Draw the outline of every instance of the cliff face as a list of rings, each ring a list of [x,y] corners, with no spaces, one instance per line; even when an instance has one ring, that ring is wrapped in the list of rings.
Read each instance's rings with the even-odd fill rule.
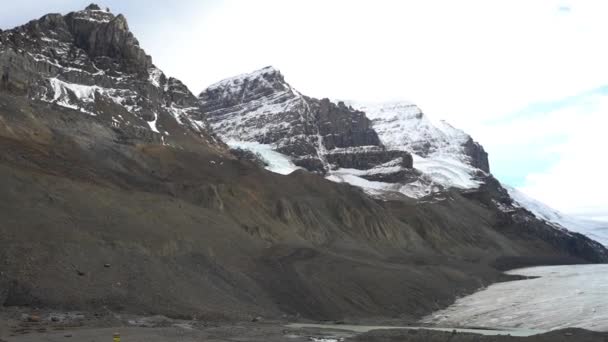
[[[3,91],[79,111],[85,115],[89,115],[122,132],[125,139],[136,141],[143,140],[172,144],[203,143],[213,148],[225,148],[210,132],[204,120],[191,120],[188,115],[200,113],[197,100],[180,81],[167,77],[152,64],[151,58],[141,49],[137,40],[129,30],[126,19],[121,15],[117,16],[92,4],[84,10],[70,13],[66,15],[50,14],[19,27],[0,33],[0,71],[2,75],[0,87]]]
[[[463,145],[463,149],[465,154],[470,158],[470,162],[472,166],[477,168],[487,173],[490,173],[490,167],[488,159],[488,154],[480,144],[475,142],[470,136]]]
[[[208,120],[216,133],[225,140],[231,142],[256,142],[271,146],[273,150],[290,157],[294,164],[308,170],[325,174],[338,168],[362,168],[366,169],[401,158],[399,164],[406,168],[411,168],[411,157],[408,152],[387,150],[382,144],[370,121],[363,112],[355,110],[341,102],[336,104],[326,99],[315,99],[303,95],[286,83],[282,74],[271,66],[257,71],[224,80],[209,87],[199,95],[200,102]]]

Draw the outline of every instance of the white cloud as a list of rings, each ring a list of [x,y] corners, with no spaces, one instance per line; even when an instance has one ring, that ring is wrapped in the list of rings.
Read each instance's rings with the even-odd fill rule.
[[[560,131],[566,135],[567,139],[562,144],[548,145],[546,153],[555,153],[559,160],[544,172],[529,174],[520,190],[533,197],[549,205],[566,213],[592,219],[605,219],[608,215],[608,201],[605,196],[608,192],[608,160],[606,156],[606,127],[608,127],[608,96],[596,95],[591,95],[574,105],[548,113],[539,121],[544,122],[549,130]],[[542,132],[543,126],[536,126]]]
[[[566,14],[556,10],[565,4],[557,1],[373,1],[302,1],[264,0],[258,1],[226,1],[220,6],[200,12],[201,19],[194,16],[173,27],[158,27],[159,33],[168,37],[153,52],[161,66],[182,79],[197,92],[207,85],[225,77],[272,64],[283,70],[289,81],[306,93],[320,97],[378,100],[405,98],[416,102],[432,115],[445,117],[464,129],[485,117],[508,113],[530,103],[569,95],[605,83],[608,72],[603,66],[608,57],[608,47],[601,42],[608,27],[605,2],[587,2],[579,4]]]

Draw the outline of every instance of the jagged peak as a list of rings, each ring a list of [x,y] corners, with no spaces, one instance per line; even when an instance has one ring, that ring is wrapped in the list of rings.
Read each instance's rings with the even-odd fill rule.
[[[126,26],[126,19],[121,15],[115,16],[110,12],[109,8],[103,9],[96,4],[92,3],[83,10],[69,13],[68,16],[72,16],[74,19],[91,21],[95,23],[108,23],[112,21],[119,20],[121,23],[124,22]]]
[[[83,59],[76,60],[69,56],[72,46],[81,49],[92,59],[99,57],[108,57],[121,66],[121,72],[147,74],[147,70],[153,66],[152,60],[140,46],[138,41],[130,30],[126,18],[122,14],[114,15],[108,9],[102,10],[100,6],[92,4],[82,10],[70,12],[64,15],[51,13],[2,33],[0,40],[13,48],[26,50],[42,59],[46,59],[55,65],[62,64],[66,66],[78,68],[83,66]],[[95,65],[105,70],[108,61]]]
[[[110,9],[107,7],[104,9],[103,9],[98,5],[94,3],[89,4],[84,10],[85,11],[99,11],[109,13],[111,13]]]
[[[101,8],[96,4],[94,3],[92,3],[86,7],[85,10],[101,10]]]
[[[266,67],[253,71],[253,72],[241,74],[236,76],[224,79],[207,87],[201,95],[206,92],[220,89],[229,90],[229,91],[238,89],[247,84],[249,84],[255,81],[260,81],[267,85],[277,85],[286,86],[283,76],[279,70],[272,66],[266,66]]]

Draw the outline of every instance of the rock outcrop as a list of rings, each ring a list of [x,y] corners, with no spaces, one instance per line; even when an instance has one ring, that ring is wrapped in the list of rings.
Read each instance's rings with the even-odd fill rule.
[[[488,154],[480,144],[469,137],[463,145],[462,143],[464,154],[470,158],[470,164],[475,167],[487,173],[490,173],[490,167],[488,159]]]

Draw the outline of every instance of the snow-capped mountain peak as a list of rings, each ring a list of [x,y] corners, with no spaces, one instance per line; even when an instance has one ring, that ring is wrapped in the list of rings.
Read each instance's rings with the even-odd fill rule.
[[[424,157],[434,154],[459,154],[465,161],[468,157],[464,147],[468,140],[472,140],[470,136],[462,131],[453,127],[445,121],[433,121],[417,106],[409,102],[394,102],[369,104],[350,101],[352,106],[365,112],[368,118],[372,120],[374,127],[385,145],[395,149],[403,149]],[[487,161],[468,160],[470,164],[488,172],[489,168],[478,164],[487,164]]]
[[[383,144],[389,149],[407,151],[413,155],[414,166],[421,174],[418,181],[404,185],[400,191],[412,197],[424,196],[448,188],[473,189],[479,186],[483,177],[489,173],[489,165],[487,155],[481,146],[477,143],[467,134],[444,121],[435,121],[430,118],[415,104],[405,101],[397,101],[382,103],[361,103],[353,101],[347,101],[351,106],[366,113]]]
[[[264,144],[272,144],[277,148],[290,149],[293,144],[297,145],[301,143],[312,144],[317,144],[316,140],[302,142],[305,131],[313,128],[307,127],[312,120],[309,106],[305,99],[286,82],[280,71],[272,67],[266,67],[250,73],[243,74],[220,81],[210,86],[199,95],[199,100],[206,114],[206,118],[213,127],[214,131],[226,141],[234,141],[257,142]],[[297,136],[292,139],[283,139],[287,136]]]
[[[491,180],[488,156],[481,145],[473,140],[471,136],[442,120],[433,120],[413,103],[404,101],[380,103],[366,103],[319,100],[303,96],[288,84],[278,69],[268,67],[218,82],[202,92],[199,98],[213,128],[231,147],[250,150],[264,159],[267,169],[285,174],[299,168],[323,173],[328,180],[348,183],[360,187],[370,195],[382,198],[392,198],[404,195],[414,198],[440,193],[449,188],[473,190],[488,182],[500,187],[499,183]],[[508,189],[514,205],[525,208],[557,229],[581,230],[606,244],[602,237],[583,229],[585,224],[567,217],[525,196],[513,189]],[[510,200],[496,205],[500,208],[515,209]]]
[[[245,93],[254,89],[263,92],[282,90],[287,91],[291,90],[291,88],[285,81],[283,76],[279,70],[271,66],[268,66],[252,72],[239,75],[223,80],[209,86],[200,96],[204,96],[205,93],[221,90],[224,97],[240,95],[242,98],[246,98],[248,94]]]
[[[351,168],[366,169],[400,158],[405,168],[411,167],[411,156],[405,151],[388,151],[381,143],[364,112],[353,109],[341,102],[335,103],[327,99],[316,99],[304,96],[287,83],[279,71],[270,66],[250,73],[239,75],[219,82],[209,87],[199,95],[199,99],[207,114],[207,118],[213,128],[224,140],[236,145],[243,141],[247,147],[252,142],[267,145],[274,150],[289,157],[295,165],[317,172],[324,173],[341,168]]]

